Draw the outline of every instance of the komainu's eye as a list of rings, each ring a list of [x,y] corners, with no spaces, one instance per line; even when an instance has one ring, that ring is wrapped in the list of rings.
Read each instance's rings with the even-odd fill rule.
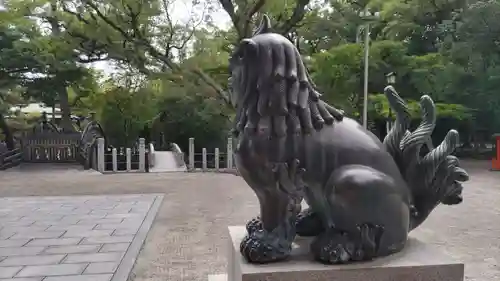
[[[238,61],[241,61],[243,59],[244,55],[244,53],[241,47],[241,46],[233,53],[232,58]]]

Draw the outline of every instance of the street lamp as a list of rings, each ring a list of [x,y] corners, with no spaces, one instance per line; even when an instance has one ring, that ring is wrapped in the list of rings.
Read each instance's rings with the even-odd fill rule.
[[[388,85],[394,85],[396,81],[396,74],[395,72],[391,72],[387,74],[386,75],[386,80]]]
[[[392,113],[392,109],[389,105],[388,117],[387,115],[386,126],[386,131],[387,135],[389,133],[391,128],[392,128],[392,117],[391,119]],[[394,72],[390,72],[385,75],[386,77],[387,84],[391,86],[395,84],[396,82],[396,73]]]
[[[367,9],[366,9],[358,14],[366,23],[365,26],[364,54],[364,81],[363,104],[363,125],[365,129],[367,128],[368,106],[368,89],[369,55],[369,51],[370,29],[370,22],[371,22],[379,18],[380,14],[379,12],[372,13]]]

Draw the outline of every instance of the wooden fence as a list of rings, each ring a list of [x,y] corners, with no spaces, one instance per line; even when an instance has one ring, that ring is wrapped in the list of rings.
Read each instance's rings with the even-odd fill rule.
[[[222,152],[219,148],[215,148],[212,153],[212,151],[208,151],[206,148],[202,148],[199,152],[195,150],[194,138],[189,138],[188,165],[188,172],[201,171],[206,172],[210,171],[219,172],[226,172],[235,173],[235,168],[233,162],[233,139],[228,137],[227,143],[226,150]]]
[[[24,138],[22,142],[23,152],[23,161],[30,163],[68,163],[77,161],[78,149],[80,138],[80,133],[64,133],[44,132],[31,135]]]
[[[103,138],[99,138],[97,144],[96,156],[97,162],[97,171],[104,173],[133,172],[148,172],[148,153],[145,147],[145,140],[141,137],[137,147],[127,148],[121,148],[105,147],[105,142]]]

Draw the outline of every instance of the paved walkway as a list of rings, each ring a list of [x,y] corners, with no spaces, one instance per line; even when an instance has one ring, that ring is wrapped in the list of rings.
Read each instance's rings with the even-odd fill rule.
[[[151,194],[146,195],[85,196],[63,197],[26,197],[0,198],[0,281],[126,281],[161,203],[162,196]]]
[[[0,173],[0,197],[39,196],[72,196],[85,195],[157,193],[164,194],[164,201],[137,261],[129,277],[129,281],[207,281],[207,275],[227,272],[227,225],[241,225],[259,212],[258,200],[253,192],[240,177],[226,174],[206,173],[158,173],[101,175],[97,173],[69,170],[67,165],[65,171],[63,167],[55,172],[45,171],[33,172],[25,167],[21,169]],[[463,204],[456,206],[440,206],[431,215],[412,235],[438,248],[456,259],[465,263],[466,281],[500,281],[500,224],[496,222],[500,219],[500,172],[492,172],[488,170],[490,163],[485,161],[462,161],[464,166],[471,176],[471,181],[465,184]],[[0,209],[4,206],[0,202]]]

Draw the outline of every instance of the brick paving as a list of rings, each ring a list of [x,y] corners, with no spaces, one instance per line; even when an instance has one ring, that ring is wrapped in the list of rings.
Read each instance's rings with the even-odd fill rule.
[[[158,208],[152,208],[155,201],[161,202],[162,196],[151,194],[145,195],[85,196],[63,197],[26,197],[0,198],[0,281],[85,281],[126,281],[133,264],[120,263],[126,254],[134,261],[139,251],[131,249],[133,243],[139,244],[139,250],[151,225],[152,219],[146,222],[146,216],[153,218]],[[120,268],[125,274],[116,274]],[[141,229],[145,230],[140,234]]]

